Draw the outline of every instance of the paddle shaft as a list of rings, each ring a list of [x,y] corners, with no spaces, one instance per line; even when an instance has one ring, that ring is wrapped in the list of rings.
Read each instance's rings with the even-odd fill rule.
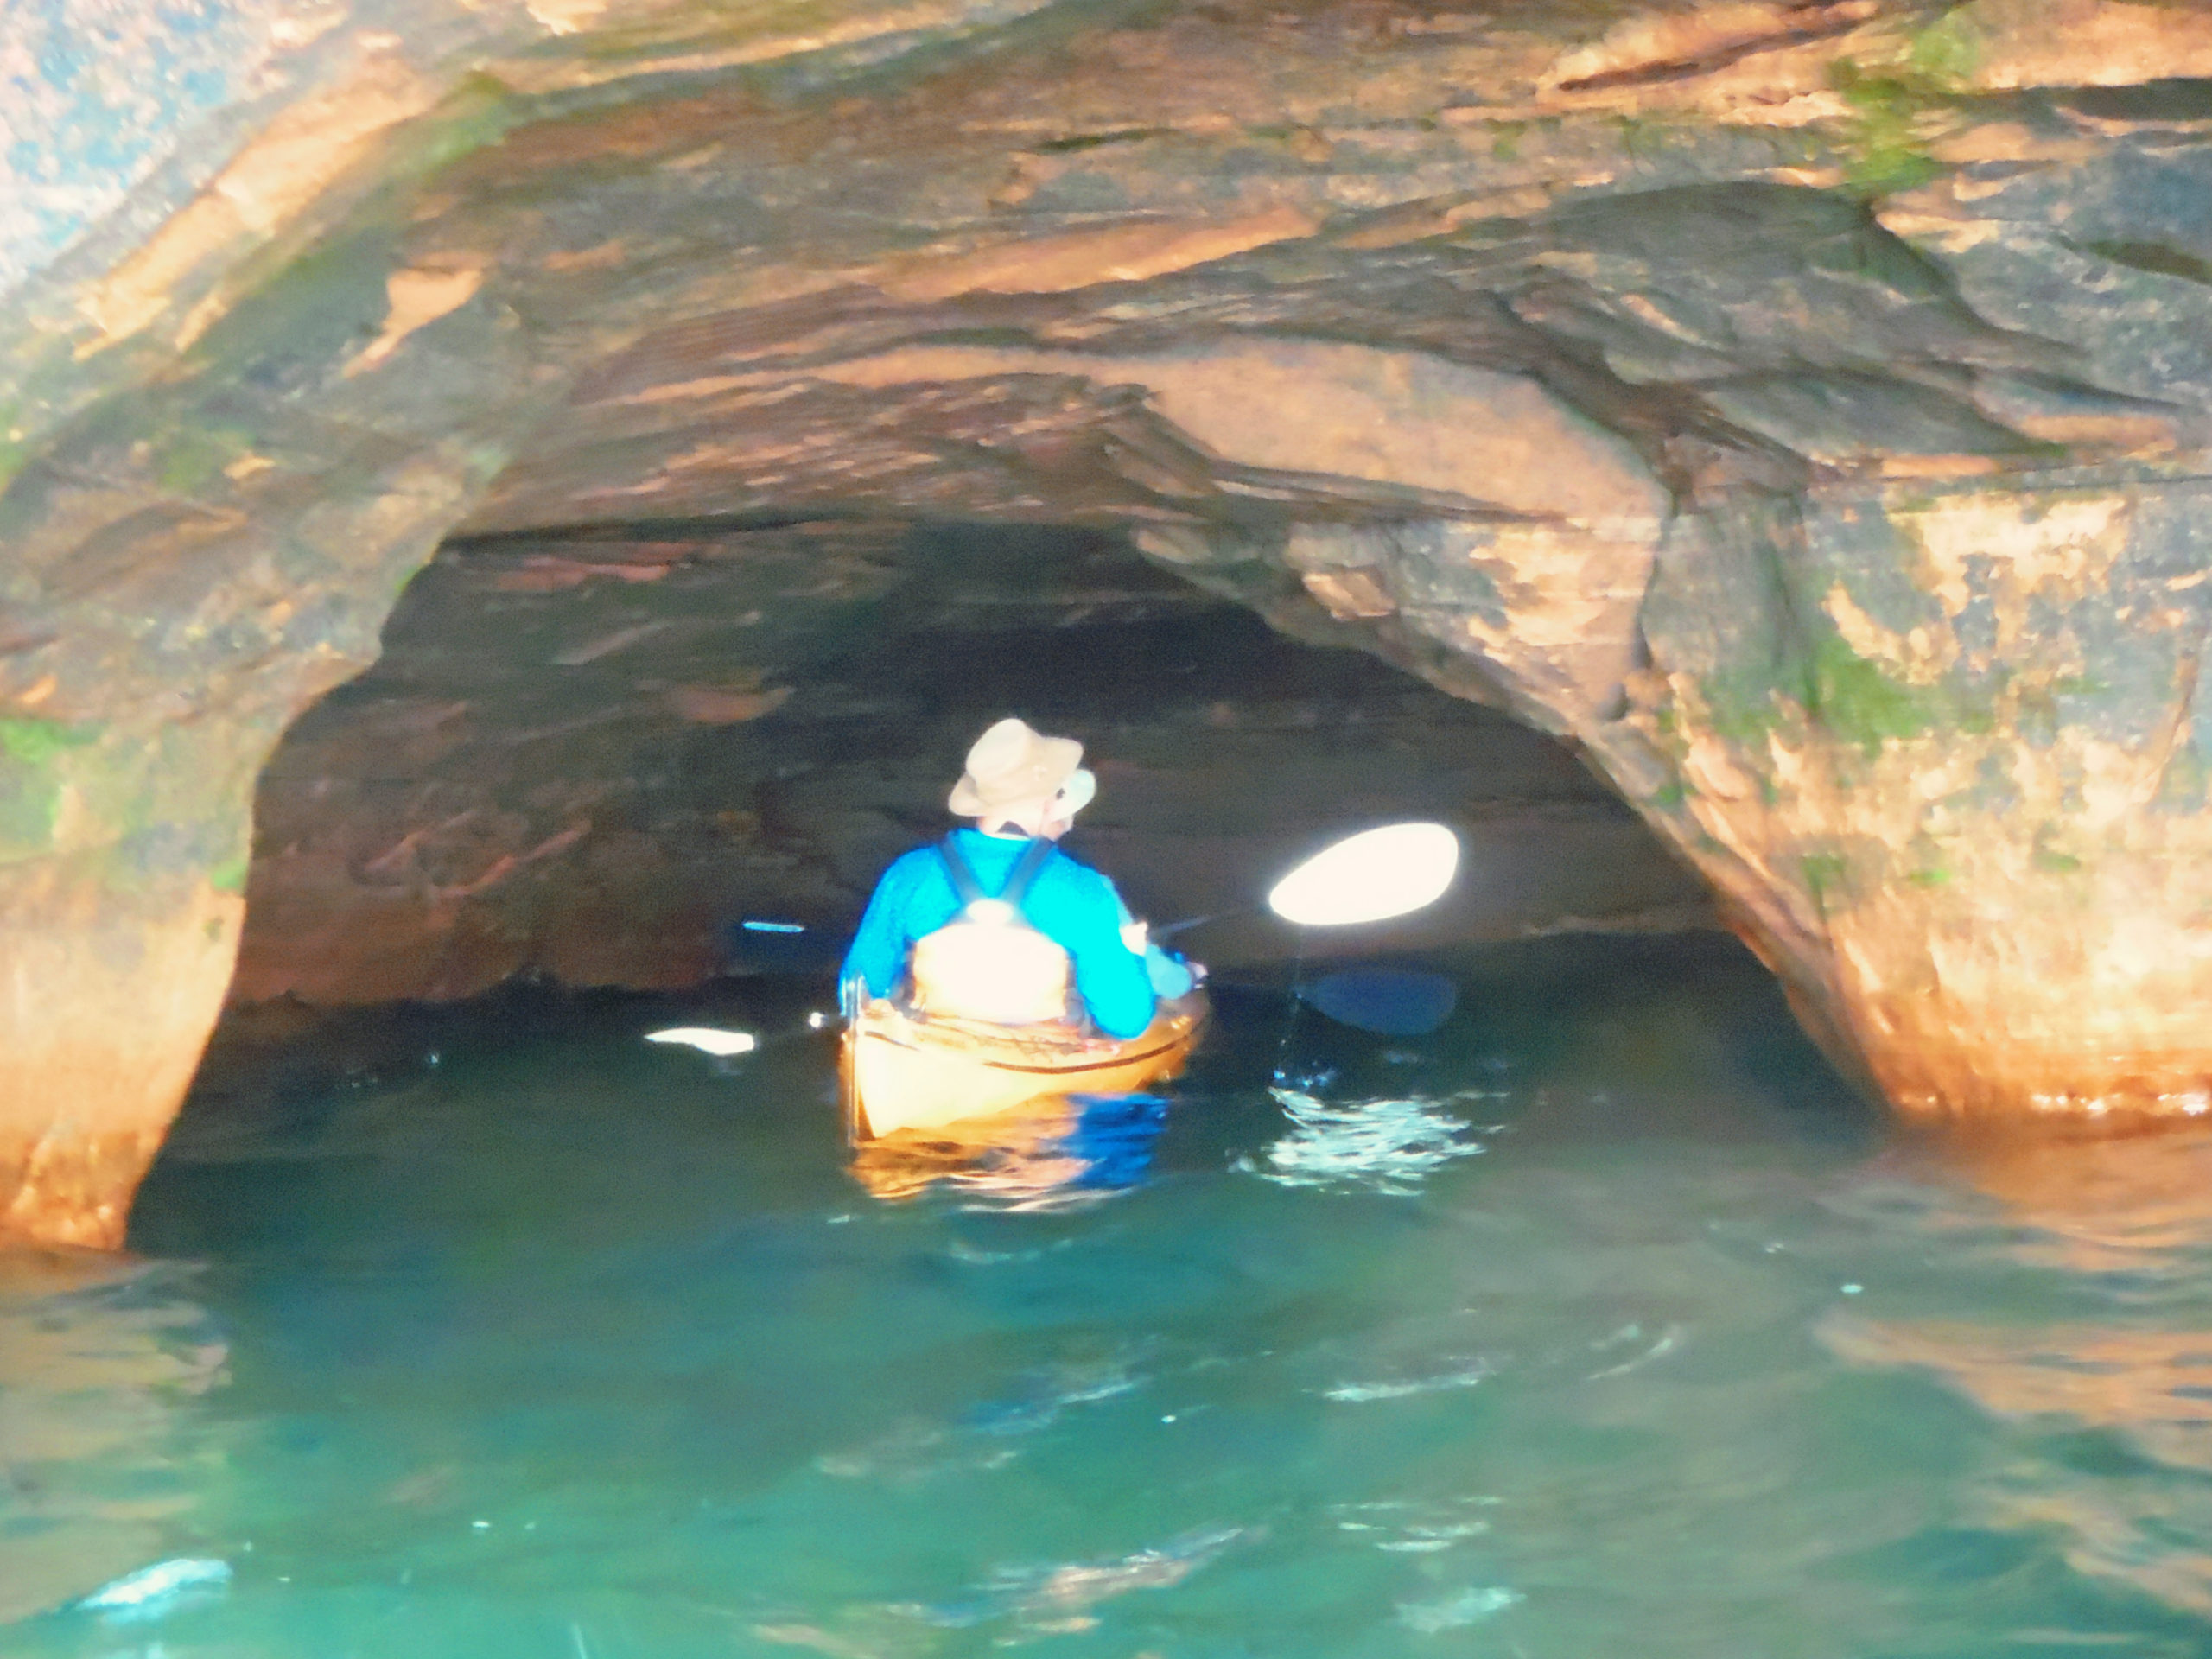
[[[1262,906],[1247,906],[1228,911],[1215,912],[1183,919],[1161,926],[1154,926],[1149,931],[1150,938],[1155,941],[1170,939],[1187,931],[1215,922],[1260,913]]]

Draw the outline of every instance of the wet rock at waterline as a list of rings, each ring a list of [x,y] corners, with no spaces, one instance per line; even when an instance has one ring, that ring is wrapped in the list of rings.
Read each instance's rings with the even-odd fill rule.
[[[2193,1014],[2211,971],[2200,656],[2212,301],[2212,18],[2193,5],[2042,0],[1436,9],[1392,2],[1160,13],[861,4],[738,13],[648,0],[377,7],[223,3],[182,14],[75,0],[28,27],[103,42],[104,62],[38,49],[8,109],[0,366],[0,907],[15,987],[0,1005],[11,1228],[108,1241],[218,1005],[236,932],[253,779],[291,720],[370,661],[397,594],[445,537],[691,516],[1072,524],[1122,533],[1160,565],[1307,643],[1348,644],[1567,738],[1709,881],[1842,1065],[1926,1111],[2197,1111],[2212,1062]],[[688,730],[771,693],[685,666],[663,702]],[[433,885],[550,864],[569,819]]]

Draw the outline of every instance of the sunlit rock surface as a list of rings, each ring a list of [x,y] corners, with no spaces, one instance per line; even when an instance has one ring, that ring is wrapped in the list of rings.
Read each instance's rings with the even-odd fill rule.
[[[1398,1],[1136,14],[1081,4],[707,8],[665,0],[213,3],[196,15],[75,0],[55,11],[74,54],[10,38],[0,585],[0,895],[12,978],[0,1021],[16,1229],[112,1239],[134,1166],[175,1103],[232,955],[252,778],[293,716],[367,663],[398,590],[446,536],[735,514],[1066,524],[1122,531],[1158,563],[1302,639],[1361,647],[1568,739],[1707,878],[1841,1064],[1916,1109],[2196,1112],[2212,1064],[2198,1021],[2212,918],[2199,677],[2212,361],[2212,15],[2192,4],[2002,0],[1434,8]]]

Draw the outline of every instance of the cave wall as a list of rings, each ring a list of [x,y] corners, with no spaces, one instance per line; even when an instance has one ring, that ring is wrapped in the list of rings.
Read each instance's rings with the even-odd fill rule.
[[[2212,1058],[2196,1019],[2212,933],[2199,677],[2212,344],[2212,16],[2164,0],[1910,0],[1446,7],[1392,0],[1154,11],[1102,3],[712,9],[667,0],[219,0],[192,23],[137,0],[73,0],[36,23],[91,44],[16,53],[0,336],[1,931],[14,975],[0,1016],[0,1181],[17,1230],[111,1241],[232,968],[255,777],[292,718],[372,660],[392,601],[443,537],[696,513],[839,513],[1119,527],[1153,558],[1297,637],[1363,648],[1571,740],[1707,879],[1841,1063],[1921,1110],[2201,1112]]]
[[[1441,694],[1363,652],[1294,643],[1238,607],[1148,564],[1118,534],[1049,527],[838,522],[504,537],[450,545],[416,578],[386,626],[379,662],[296,721],[260,775],[245,935],[232,1000],[348,1003],[471,996],[516,976],[575,987],[688,988],[722,972],[828,970],[886,864],[950,828],[944,799],[976,734],[1009,711],[1085,741],[1103,790],[1069,844],[1113,874],[1135,908],[1161,921],[1250,910],[1274,874],[1345,830],[1399,817],[1442,817],[1462,835],[1469,872],[1448,901],[1410,924],[1305,940],[1309,953],[1414,948],[1559,931],[1712,925],[1702,886],[1572,753],[1498,712]],[[1266,916],[1231,916],[1188,941],[1216,967],[1289,957],[1300,942]],[[804,926],[805,936],[732,934],[747,916]]]

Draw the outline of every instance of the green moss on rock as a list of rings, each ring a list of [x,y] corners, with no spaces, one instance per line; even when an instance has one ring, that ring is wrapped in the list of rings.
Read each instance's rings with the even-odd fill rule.
[[[1806,686],[1793,675],[1760,669],[1726,668],[1705,675],[1700,682],[1709,723],[1716,734],[1738,745],[1758,741],[1785,719],[1788,704],[1805,706],[1810,702]]]
[[[1982,41],[1961,8],[1949,12],[1915,36],[1906,54],[1906,65],[1913,74],[1930,83],[1947,87],[1960,87],[1971,81],[1983,58]]]
[[[89,744],[97,734],[92,728],[36,718],[0,718],[0,861],[10,861],[42,854],[52,843],[65,779],[61,761],[65,753]]]
[[[1841,905],[1848,896],[1849,868],[1847,861],[1840,853],[1826,852],[1805,855],[1800,861],[1800,874],[1816,906],[1825,914]]]
[[[27,767],[49,767],[60,754],[91,743],[98,734],[89,727],[35,718],[16,717],[0,719],[0,748],[10,760]]]
[[[1872,662],[1856,652],[1840,636],[1830,636],[1816,649],[1810,669],[1810,710],[1826,729],[1841,741],[1859,746],[1871,758],[1886,740],[1911,738],[1926,733],[1937,723],[1935,700],[1929,694],[1894,680]]]
[[[1919,118],[1934,99],[1935,89],[1910,74],[1870,73],[1847,58],[1834,64],[1831,83],[1854,112],[1855,119],[1842,138],[1847,153],[1846,181],[1853,191],[1866,197],[1880,197],[1918,188],[1940,175],[1945,168],[1928,151],[1917,129]]]

